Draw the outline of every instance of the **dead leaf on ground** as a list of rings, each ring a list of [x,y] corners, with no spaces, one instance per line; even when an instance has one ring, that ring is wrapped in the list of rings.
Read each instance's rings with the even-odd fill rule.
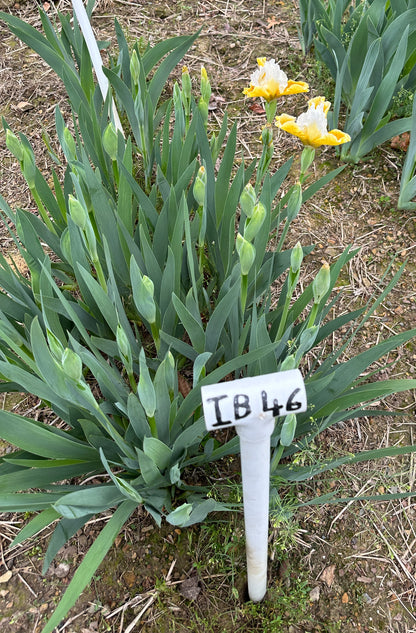
[[[32,110],[34,107],[30,102],[22,101],[15,105],[11,105],[12,109],[21,111],[22,112],[26,112]]]
[[[408,132],[403,133],[403,134],[395,136],[391,139],[391,147],[394,149],[398,149],[403,151],[407,151],[409,144],[410,140],[410,136],[409,132]]]
[[[332,585],[334,581],[336,565],[332,565],[327,567],[323,570],[323,571],[320,579],[330,588]]]
[[[262,106],[255,102],[248,105],[248,108],[253,111],[253,113],[260,115],[261,115],[265,114],[265,110]]]
[[[266,28],[269,29],[274,29],[274,27],[283,23],[283,20],[279,19],[279,21],[273,14],[271,17],[267,18],[267,24]]]
[[[11,578],[12,577],[12,573],[9,569],[8,571],[4,573],[4,574],[0,576],[0,583],[4,583],[8,582]]]

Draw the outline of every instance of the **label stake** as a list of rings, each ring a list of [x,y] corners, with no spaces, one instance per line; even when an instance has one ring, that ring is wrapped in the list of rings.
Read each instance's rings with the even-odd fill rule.
[[[267,588],[268,534],[269,510],[270,466],[270,439],[275,426],[275,417],[290,413],[306,411],[307,406],[306,393],[302,376],[298,369],[231,381],[201,387],[201,392],[206,428],[212,430],[235,426],[240,439],[240,447],[246,544],[248,590],[250,601],[259,602],[264,598]]]

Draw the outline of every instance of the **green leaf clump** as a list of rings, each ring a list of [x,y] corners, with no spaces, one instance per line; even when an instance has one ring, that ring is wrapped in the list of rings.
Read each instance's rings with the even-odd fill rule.
[[[339,168],[303,189],[311,154],[305,148],[302,160],[302,183],[287,184],[293,158],[273,172],[271,166],[272,143],[266,134],[260,163],[237,161],[237,126],[229,129],[226,115],[217,129],[210,130],[207,112],[211,89],[205,68],[201,74],[200,94],[194,95],[186,67],[168,99],[162,99],[169,76],[195,41],[196,35],[171,38],[141,52],[136,42],[131,50],[117,21],[115,25],[119,53],[104,70],[111,89],[105,99],[94,81],[90,56],[76,19],[60,14],[57,28],[41,10],[44,35],[8,13],[0,16],[17,36],[39,53],[64,81],[73,116],[66,122],[58,107],[55,112],[56,132],[62,153],[50,155],[57,165],[48,182],[37,166],[33,150],[24,134],[15,134],[4,121],[8,147],[18,161],[39,213],[13,208],[0,195],[0,212],[28,272],[23,275],[11,260],[0,254],[0,391],[31,393],[54,412],[59,426],[0,410],[0,437],[16,448],[0,460],[0,510],[17,512],[38,511],[15,539],[15,544],[56,523],[45,558],[45,571],[59,549],[93,516],[116,508],[84,559],[43,633],[50,633],[75,602],[134,509],[142,504],[160,526],[162,519],[178,527],[203,521],[209,513],[236,509],[236,505],[217,496],[207,474],[195,484],[192,472],[239,450],[238,438],[207,438],[201,404],[201,386],[231,379],[302,367],[308,354],[341,328],[351,327],[349,335],[337,348],[304,371],[308,400],[308,412],[276,418],[272,456],[273,473],[282,480],[301,480],[332,466],[288,468],[287,462],[331,424],[369,413],[368,406],[384,397],[416,386],[415,380],[365,382],[363,376],[370,365],[415,336],[415,331],[398,334],[346,361],[342,359],[345,348],[397,282],[402,269],[387,283],[380,296],[359,310],[330,319],[338,297],[334,292],[340,272],[356,253],[347,248],[330,268],[326,264],[313,281],[301,287],[302,263],[313,247],[284,248],[285,237],[303,202],[337,175]],[[114,126],[113,100],[124,130]],[[276,301],[270,289],[277,282],[282,289]]]

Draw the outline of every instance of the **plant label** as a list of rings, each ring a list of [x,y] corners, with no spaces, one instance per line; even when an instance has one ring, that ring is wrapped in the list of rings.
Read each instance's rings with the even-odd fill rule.
[[[298,369],[290,370],[214,384],[201,387],[201,394],[206,426],[207,430],[214,430],[234,426],[243,426],[264,419],[272,417],[283,416],[289,413],[298,413],[306,411],[307,407],[306,392],[302,375]]]

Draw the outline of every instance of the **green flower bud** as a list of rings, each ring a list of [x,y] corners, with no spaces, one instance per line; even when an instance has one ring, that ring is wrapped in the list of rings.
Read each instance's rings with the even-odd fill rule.
[[[261,135],[261,138],[263,145],[268,146],[272,146],[273,142],[273,130],[271,126],[272,125],[267,125],[263,127]]]
[[[247,241],[251,242],[255,237],[263,223],[266,215],[266,210],[263,204],[260,202],[254,207],[252,217],[247,220],[246,221],[244,229],[244,237]]]
[[[79,200],[74,197],[70,194],[68,197],[68,203],[70,215],[73,221],[81,230],[85,230],[88,218],[88,214],[86,210]]]
[[[205,191],[207,179],[206,171],[204,166],[201,166],[198,171],[194,184],[193,189],[193,194],[195,199],[199,206],[203,206],[205,201]]]
[[[23,169],[23,173],[29,187],[32,190],[35,186],[36,167],[34,156],[32,150],[25,146],[22,146],[23,158],[22,156]]]
[[[82,362],[80,357],[72,349],[66,348],[63,353],[62,358],[62,366],[65,373],[69,378],[75,382],[79,382],[82,377]]]
[[[182,91],[184,102],[184,106],[186,107],[190,104],[192,92],[192,84],[191,80],[187,66],[183,66],[182,71]]]
[[[127,359],[131,358],[131,351],[129,342],[126,334],[124,330],[120,324],[117,324],[116,333],[116,340],[118,349],[123,359]]]
[[[290,265],[291,271],[296,274],[299,270],[303,260],[303,250],[301,245],[299,241],[298,241],[294,248],[292,250],[290,260]]]
[[[295,434],[296,430],[297,422],[296,414],[291,413],[286,416],[281,429],[280,444],[283,446],[287,447],[291,445],[293,441]]]
[[[133,288],[133,297],[135,305],[140,315],[151,324],[156,323],[156,305],[154,299],[154,285],[151,279],[145,275],[142,276],[138,269],[137,282]]]
[[[178,84],[175,82],[173,90],[173,99],[175,115],[175,130],[177,129],[181,136],[185,133],[185,120],[184,109],[183,96]]]
[[[135,85],[138,85],[139,83],[141,67],[140,64],[137,54],[135,50],[133,50],[130,60],[130,71],[132,80]]]
[[[248,274],[254,262],[256,253],[254,246],[238,233],[236,243],[236,247],[240,260],[241,275],[245,276]]]
[[[176,380],[176,371],[175,360],[173,355],[169,350],[165,358],[166,364],[166,379],[168,388],[173,395],[174,391]]]
[[[314,303],[317,304],[321,301],[328,291],[330,287],[330,267],[328,263],[324,263],[320,270],[313,281],[312,286],[313,291]]]
[[[241,194],[239,202],[242,209],[245,215],[249,218],[251,218],[256,202],[256,194],[254,189],[250,182],[244,188]]]
[[[301,207],[302,201],[302,188],[299,182],[293,186],[289,198],[287,206],[287,219],[290,223],[294,218],[295,219],[298,214]]]
[[[206,125],[208,121],[208,105],[204,100],[201,96],[201,98],[198,104],[198,109],[201,115],[204,125]]]
[[[280,371],[286,371],[294,369],[298,368],[297,367],[297,365],[295,355],[294,356],[293,354],[286,357],[281,364],[280,369]]]
[[[74,159],[76,158],[76,145],[74,139],[72,135],[67,127],[65,127],[63,133],[63,135],[64,141],[67,147],[67,150],[71,158]]]
[[[320,328],[316,325],[312,325],[303,331],[300,337],[299,344],[298,348],[296,352],[296,364],[299,364],[304,354],[308,352],[312,347],[317,337]]]
[[[65,259],[72,267],[73,265],[72,257],[71,246],[70,234],[68,228],[66,227],[63,232],[61,236],[60,243],[61,250],[63,255]]]
[[[156,306],[154,300],[154,285],[152,280],[148,276],[144,275],[142,280],[143,282],[143,286],[146,296],[146,303],[145,301],[146,309],[146,315],[143,314],[144,318],[150,323],[155,323],[156,319]]]
[[[148,417],[153,418],[156,408],[156,396],[154,387],[148,369],[144,352],[142,347],[140,354],[139,360],[140,368],[140,373],[139,382],[137,390],[137,393],[141,403]]]
[[[57,360],[61,363],[63,357],[64,349],[61,343],[57,337],[49,330],[47,330],[47,336],[50,350]]]
[[[201,95],[203,100],[207,105],[208,106],[210,100],[211,92],[211,87],[206,70],[204,66],[202,66],[201,69],[201,81],[200,85]]]
[[[6,129],[6,145],[9,150],[15,157],[21,163],[23,159],[23,150],[22,143],[10,129]]]
[[[102,140],[104,149],[110,157],[113,162],[117,159],[118,147],[118,137],[116,129],[113,123],[111,121],[107,126],[103,134]]]

